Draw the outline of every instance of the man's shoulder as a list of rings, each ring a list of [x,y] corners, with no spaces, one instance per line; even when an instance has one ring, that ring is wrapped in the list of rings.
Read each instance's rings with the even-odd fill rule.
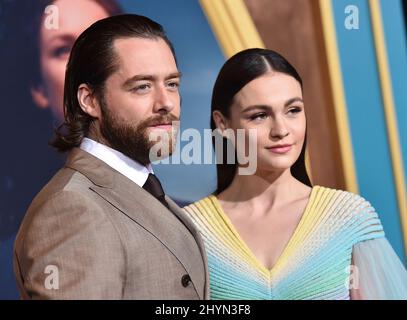
[[[79,225],[97,224],[106,220],[105,209],[95,194],[89,188],[93,183],[85,178],[80,172],[67,168],[62,168],[36,196],[30,205],[26,213],[19,230],[16,243],[22,242],[27,236],[27,234],[38,234],[52,230],[61,232],[61,227],[68,230],[74,228]]]
[[[73,194],[77,193],[83,196],[89,191],[89,187],[93,184],[86,176],[79,172],[68,167],[62,167],[40,191],[36,196],[32,202],[42,202],[55,197],[62,197],[67,194]]]
[[[79,172],[67,167],[62,167],[34,198],[29,207],[23,220],[22,225],[30,225],[33,220],[53,220],[53,218],[60,218],[64,215],[67,216],[74,215],[79,211],[92,213],[93,212],[100,211],[100,207],[94,193],[90,189],[92,182]]]

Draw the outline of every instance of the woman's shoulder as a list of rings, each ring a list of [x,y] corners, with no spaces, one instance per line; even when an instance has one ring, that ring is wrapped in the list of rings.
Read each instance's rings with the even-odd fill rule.
[[[201,212],[213,211],[217,208],[215,208],[215,204],[216,196],[213,194],[211,194],[207,196],[189,204],[189,205],[183,207],[184,210],[190,214],[203,213]]]
[[[369,201],[359,194],[344,190],[317,185],[313,186],[313,192],[317,201],[324,201],[328,202],[331,201],[335,206],[340,207],[346,207],[355,211],[366,209],[375,210],[373,206]]]
[[[213,194],[211,194],[186,206],[183,209],[187,216],[194,222],[198,229],[203,230],[217,221],[222,218],[219,213],[219,209],[216,196]]]
[[[368,234],[375,233],[378,235],[383,233],[383,228],[378,214],[370,201],[369,201],[359,194],[344,190],[320,186],[313,186],[314,200],[314,208],[320,208],[321,212],[329,216],[328,222],[338,224],[342,227],[340,228],[352,229],[362,238],[366,238]]]

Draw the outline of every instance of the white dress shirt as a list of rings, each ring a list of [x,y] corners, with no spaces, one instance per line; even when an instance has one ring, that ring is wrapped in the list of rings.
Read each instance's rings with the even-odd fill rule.
[[[151,165],[145,166],[133,160],[126,156],[122,153],[107,146],[85,137],[82,142],[79,148],[91,154],[104,162],[108,165],[128,178],[134,182],[142,188],[147,180],[149,173],[154,173]]]

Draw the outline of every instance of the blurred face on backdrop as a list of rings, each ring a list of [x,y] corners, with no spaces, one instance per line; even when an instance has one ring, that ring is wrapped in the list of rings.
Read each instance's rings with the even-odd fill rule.
[[[57,0],[52,3],[58,10],[57,28],[47,28],[45,21],[47,14],[44,14],[39,33],[39,38],[41,77],[41,84],[31,90],[34,101],[39,108],[51,108],[54,117],[60,121],[64,119],[63,110],[63,97],[65,70],[71,49],[75,41],[80,34],[95,21],[108,17],[109,15],[101,5],[92,0]]]
[[[233,130],[236,138],[236,129],[245,129],[245,141],[249,141],[248,129],[254,129],[257,134],[257,170],[261,172],[283,172],[291,167],[299,157],[304,142],[306,130],[306,122],[301,85],[295,78],[283,73],[271,71],[249,82],[235,95],[230,110],[229,118],[224,117],[219,111],[214,111],[214,120],[218,128],[222,130],[228,128]]]
[[[105,81],[103,96],[97,98],[86,84],[79,85],[78,97],[82,110],[96,119],[90,133],[90,137],[119,151],[131,158],[145,165],[150,163],[149,151],[157,143],[168,143],[168,147],[159,148],[162,152],[157,155],[161,158],[168,156],[173,152],[178,125],[172,121],[178,121],[180,116],[180,98],[179,89],[180,75],[173,54],[167,43],[160,38],[155,39],[133,38],[124,38],[114,40],[114,51],[117,58],[118,69]],[[158,141],[153,137],[160,136],[168,137],[169,141]]]

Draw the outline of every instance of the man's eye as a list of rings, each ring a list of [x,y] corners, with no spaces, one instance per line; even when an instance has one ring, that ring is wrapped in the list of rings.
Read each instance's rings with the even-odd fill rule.
[[[167,86],[173,89],[178,89],[180,85],[178,82],[171,82],[167,84]]]
[[[149,84],[143,84],[139,85],[133,88],[132,91],[137,92],[142,92],[147,90],[151,87],[150,86]]]

